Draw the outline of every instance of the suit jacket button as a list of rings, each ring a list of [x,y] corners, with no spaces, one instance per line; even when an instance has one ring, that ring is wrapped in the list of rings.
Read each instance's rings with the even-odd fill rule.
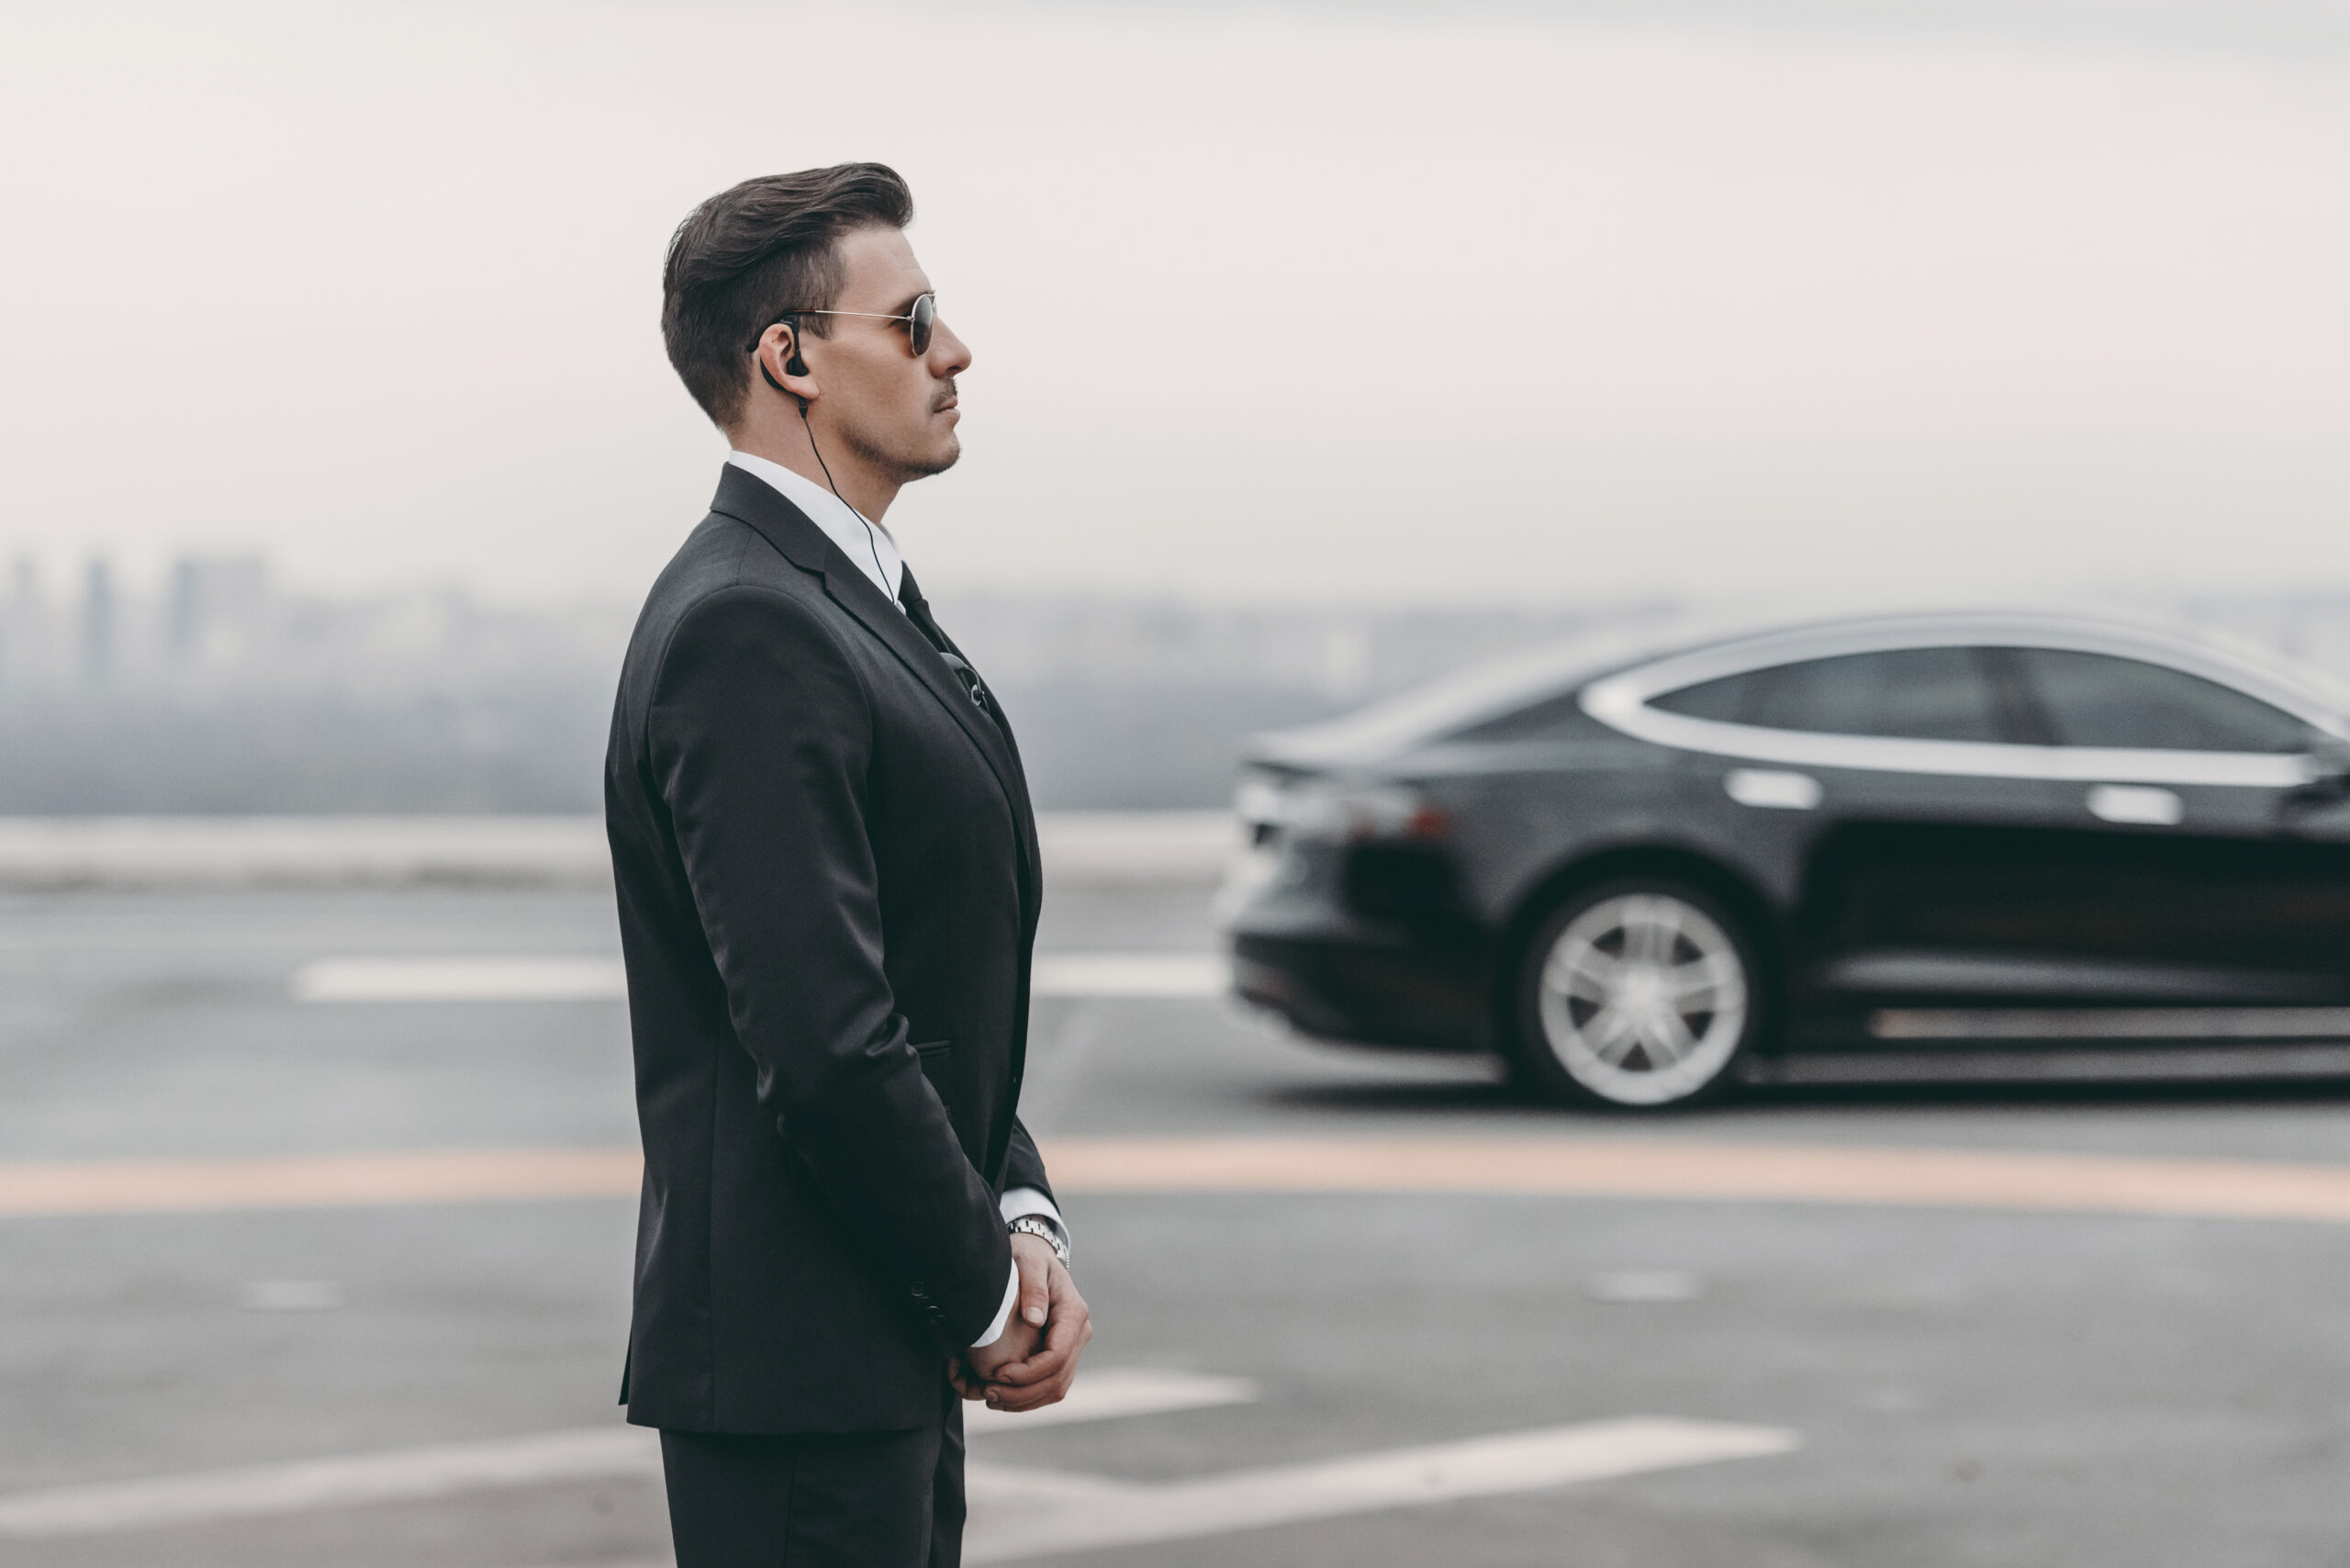
[[[926,1294],[924,1287],[921,1282],[914,1282],[910,1288],[910,1294],[912,1298],[918,1300],[925,1299]]]

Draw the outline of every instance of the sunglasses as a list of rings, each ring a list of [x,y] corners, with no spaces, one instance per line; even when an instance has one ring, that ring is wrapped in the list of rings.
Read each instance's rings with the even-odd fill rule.
[[[773,324],[793,323],[796,330],[796,318],[810,315],[851,317],[908,322],[911,352],[918,358],[927,354],[936,318],[935,294],[924,293],[913,301],[908,312],[901,315],[830,310],[788,311]],[[758,342],[755,339],[745,351],[756,352]]]

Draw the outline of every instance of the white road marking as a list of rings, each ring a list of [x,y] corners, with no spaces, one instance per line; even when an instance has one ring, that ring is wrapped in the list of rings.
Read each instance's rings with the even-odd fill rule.
[[[453,958],[334,958],[311,962],[296,972],[289,985],[293,999],[306,1002],[384,1002],[625,1000],[624,967],[615,958],[550,956]]]
[[[345,1305],[341,1290],[333,1282],[319,1280],[259,1280],[246,1282],[242,1292],[243,1305],[249,1310],[269,1312],[309,1312],[337,1310]]]
[[[1220,954],[1128,952],[1038,954],[1035,959],[1032,988],[1035,995],[1048,997],[1215,998],[1229,990],[1229,969]]]
[[[339,957],[317,960],[297,969],[288,985],[293,1000],[306,1002],[557,1002],[625,1000],[624,967],[615,958],[559,956]],[[1221,957],[1211,953],[1101,952],[1039,954],[1034,962],[1034,993],[1046,997],[1214,998],[1228,990],[1228,971]]]
[[[975,1563],[1210,1535],[1350,1514],[1522,1491],[1794,1450],[1798,1439],[1783,1428],[1636,1417],[1359,1455],[1310,1464],[1266,1467],[1157,1485],[973,1462],[968,1469],[973,1515],[966,1558]],[[0,1539],[36,1540],[114,1533],[375,1504],[425,1501],[481,1491],[599,1479],[658,1481],[658,1437],[643,1428],[604,1427],[508,1439],[68,1487],[0,1497]],[[1023,1417],[968,1409],[971,1436],[985,1440],[1028,1427],[1244,1403],[1258,1394],[1247,1380],[1144,1369],[1108,1369],[1085,1378],[1064,1405]]]
[[[1535,1490],[1698,1464],[1785,1453],[1799,1446],[1797,1434],[1785,1428],[1647,1417],[1584,1423],[1434,1446],[1372,1452],[1313,1464],[1259,1468],[1167,1484],[1136,1484],[1079,1475],[970,1464],[972,1513],[964,1556],[967,1563],[1003,1562],[1075,1551],[1203,1537],[1291,1523]]]
[[[1256,1468],[1170,1484],[1150,1484],[974,1462],[966,1466],[969,1506],[962,1560],[970,1564],[1023,1562],[1072,1552],[1217,1536],[1269,1527],[1531,1491],[1727,1461],[1785,1454],[1801,1446],[1798,1434],[1785,1428],[1648,1417],[1565,1426],[1432,1446],[1376,1451],[1313,1464]],[[627,1568],[671,1568],[666,1559]]]
[[[285,1464],[241,1467],[134,1481],[71,1486],[0,1497],[0,1539],[40,1539],[96,1534],[386,1502],[423,1500],[481,1490],[592,1478],[658,1475],[657,1436],[644,1428],[612,1427],[554,1432],[524,1438],[425,1447]]]
[[[1024,1413],[999,1412],[979,1404],[967,1404],[964,1412],[967,1433],[973,1438],[1033,1429],[1046,1426],[1251,1403],[1259,1397],[1258,1384],[1245,1378],[1136,1368],[1085,1372],[1060,1404]]]
[[[1605,1303],[1642,1305],[1687,1302],[1697,1298],[1703,1289],[1697,1277],[1685,1271],[1663,1270],[1628,1270],[1600,1273],[1585,1282],[1585,1294],[1593,1300]]]
[[[270,1465],[249,1466],[139,1480],[76,1485],[0,1497],[0,1539],[40,1539],[96,1534],[378,1503],[426,1500],[477,1491],[600,1478],[659,1478],[658,1436],[643,1428],[612,1426]],[[1016,1416],[967,1406],[968,1430],[976,1438],[1050,1425],[1246,1403],[1257,1397],[1256,1385],[1243,1379],[1160,1370],[1112,1368],[1085,1373],[1061,1406]]]

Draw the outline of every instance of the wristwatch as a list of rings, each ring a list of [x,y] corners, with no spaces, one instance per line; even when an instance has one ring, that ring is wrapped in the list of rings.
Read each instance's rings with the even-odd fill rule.
[[[1069,1268],[1071,1261],[1071,1249],[1061,1228],[1043,1215],[1023,1215],[1006,1223],[1007,1234],[1024,1234],[1035,1236],[1048,1242],[1064,1269]]]

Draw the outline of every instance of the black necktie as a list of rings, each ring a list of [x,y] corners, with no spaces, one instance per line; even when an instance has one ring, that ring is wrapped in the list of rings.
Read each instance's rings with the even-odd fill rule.
[[[900,599],[909,618],[963,683],[973,703],[998,723],[989,694],[974,668],[953,649],[934,617],[927,601],[922,594],[911,570],[901,566]]]

